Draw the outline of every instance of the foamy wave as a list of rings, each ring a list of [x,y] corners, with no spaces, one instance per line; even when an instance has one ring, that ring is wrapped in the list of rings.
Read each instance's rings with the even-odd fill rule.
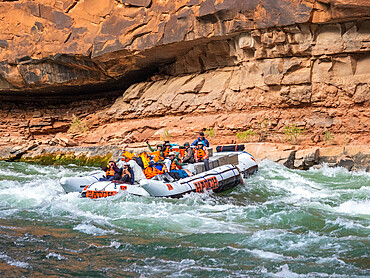
[[[346,202],[335,208],[333,209],[338,212],[343,213],[354,215],[370,215],[370,200],[358,201],[356,201],[350,200]]]
[[[4,253],[0,253],[0,259],[4,261],[8,264],[12,266],[15,266],[21,268],[31,268],[29,264],[28,263],[13,259]]]
[[[46,256],[47,259],[54,258],[58,259],[59,260],[63,260],[67,259],[63,256],[59,254],[52,252],[47,255]]]
[[[105,230],[95,226],[91,224],[86,224],[86,223],[84,224],[80,224],[73,228],[73,230],[75,230],[88,234],[95,235],[101,235],[113,234],[117,233],[113,230]]]
[[[286,264],[285,264],[279,267],[279,269],[281,271],[276,272],[273,276],[274,277],[289,277],[293,278],[298,277],[307,277],[307,275],[303,274],[298,274],[290,270],[288,265]]]
[[[265,251],[257,249],[252,249],[254,250],[249,251],[253,254],[261,258],[268,259],[276,260],[281,261],[285,259],[286,259],[285,256],[272,252]]]
[[[326,220],[326,223],[330,225],[336,225],[340,227],[343,227],[347,229],[370,229],[370,225],[366,226],[363,225],[352,220],[347,219],[339,217],[337,219],[333,221],[331,220]]]

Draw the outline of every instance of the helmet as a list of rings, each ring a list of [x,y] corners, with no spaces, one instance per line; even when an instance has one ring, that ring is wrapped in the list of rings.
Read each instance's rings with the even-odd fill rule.
[[[185,146],[190,146],[189,142],[185,142],[184,145]]]
[[[159,147],[163,148],[163,143],[162,145],[161,143],[156,146]]]
[[[204,145],[202,141],[199,141],[197,145]]]
[[[169,156],[174,155],[176,154],[174,152],[170,152],[169,155]]]
[[[155,164],[155,162],[154,161],[150,161],[149,163],[149,167],[153,167]]]
[[[163,164],[165,162],[161,159],[159,160],[158,160],[157,164]]]

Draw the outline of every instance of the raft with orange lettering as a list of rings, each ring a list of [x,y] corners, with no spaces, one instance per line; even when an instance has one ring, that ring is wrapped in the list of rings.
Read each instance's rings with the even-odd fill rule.
[[[222,192],[230,189],[242,183],[244,178],[257,171],[258,167],[253,157],[249,154],[244,152],[238,154],[238,165],[229,164],[223,165],[207,171],[179,180],[175,180],[167,173],[156,176],[150,179],[141,179],[140,183],[132,184],[124,184],[118,181],[101,181],[90,184],[83,189],[81,196],[93,199],[103,198],[116,195],[120,192],[126,192],[135,195],[151,197],[165,197],[178,198],[190,193],[200,193],[208,191],[212,191],[216,193]]]

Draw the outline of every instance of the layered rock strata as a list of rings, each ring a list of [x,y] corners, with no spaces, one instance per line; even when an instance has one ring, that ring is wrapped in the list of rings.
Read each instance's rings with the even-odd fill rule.
[[[157,139],[164,128],[171,129],[174,137],[183,138],[207,127],[215,129],[223,139],[217,141],[232,142],[237,131],[266,129],[270,140],[280,140],[285,127],[292,124],[306,130],[305,141],[312,145],[324,140],[324,132],[330,132],[342,141],[359,141],[369,144],[370,107],[370,3],[365,0],[350,1],[334,0],[276,1],[266,0],[256,1],[189,0],[179,1],[139,0],[101,1],[83,0],[65,1],[45,0],[41,1],[4,1],[0,3],[0,19],[2,30],[0,37],[0,96],[1,102],[0,145],[22,144],[30,140],[39,139],[50,144],[59,144],[55,134],[68,132],[77,115],[80,133],[72,136],[76,144],[114,144],[120,142],[132,143],[149,138]],[[173,121],[157,118],[170,115]]]

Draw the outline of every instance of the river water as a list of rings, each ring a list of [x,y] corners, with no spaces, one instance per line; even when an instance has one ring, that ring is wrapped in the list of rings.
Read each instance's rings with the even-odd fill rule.
[[[124,193],[111,197],[97,200],[83,199],[76,193],[65,194],[58,181],[61,177],[68,176],[84,175],[96,169],[90,167],[66,166],[44,166],[21,163],[0,162],[0,277],[35,276],[136,277],[370,277],[370,260],[369,256],[370,238],[370,174],[363,172],[351,173],[342,168],[327,168],[305,171],[291,170],[270,161],[262,161],[258,173],[231,191],[219,194],[208,193],[188,195],[181,199],[147,198],[128,195]]]

